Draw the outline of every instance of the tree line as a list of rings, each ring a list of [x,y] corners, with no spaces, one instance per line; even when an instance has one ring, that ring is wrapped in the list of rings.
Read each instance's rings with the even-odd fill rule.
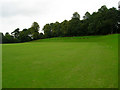
[[[67,37],[80,36],[97,35],[105,35],[109,34],[120,33],[120,24],[117,23],[120,22],[120,11],[119,11],[115,8],[114,7],[109,9],[104,5],[96,12],[94,12],[91,14],[88,12],[85,13],[82,20],[81,21],[80,16],[78,12],[73,13],[71,20],[64,20],[63,22],[59,23],[60,22],[50,23],[46,24],[43,28],[44,33],[39,33],[40,25],[36,22],[33,23],[30,28],[26,29],[23,29],[21,32],[19,28],[16,29],[10,34],[7,32],[5,35],[2,33],[1,32],[2,38],[3,43],[13,43],[26,42],[34,40],[46,38],[59,37]]]

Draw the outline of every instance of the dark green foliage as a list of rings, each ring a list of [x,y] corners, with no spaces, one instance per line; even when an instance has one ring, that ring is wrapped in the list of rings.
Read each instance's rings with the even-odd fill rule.
[[[11,34],[16,38],[20,37],[19,36],[19,32],[20,34],[19,28],[15,29]]]
[[[80,27],[80,22],[79,18],[73,18],[69,21],[68,30],[68,36],[78,36],[79,35]]]
[[[5,43],[14,43],[23,42],[27,42],[32,40],[36,40],[41,38],[45,38],[43,36],[43,34],[39,34],[39,32],[38,32],[40,27],[38,23],[36,22],[35,21],[29,29],[24,29],[21,31],[19,31],[19,28],[15,29],[11,34],[13,35],[11,35],[8,33],[5,34],[5,37],[2,33],[2,42]]]
[[[4,43],[18,43],[20,41],[16,38],[15,38],[7,32],[4,37],[4,35],[3,34],[2,41]]]
[[[72,19],[68,21],[66,20],[64,20],[64,21],[60,23],[58,22],[45,25],[44,30],[43,28],[46,37],[53,37],[70,36],[78,36],[95,35],[104,35],[109,34],[120,33],[120,27],[118,23],[118,20],[120,23],[120,13],[116,8],[112,8],[108,9],[104,4],[99,10],[98,8],[98,12],[93,12],[95,13],[91,14],[88,12],[86,12],[83,20],[80,20],[80,16],[77,12],[73,13]],[[45,28],[46,26],[46,30]]]
[[[114,8],[107,9],[106,6],[102,6],[98,11],[97,13],[93,13],[89,19],[88,20],[89,23],[88,28],[88,33],[92,35],[100,35],[109,34],[118,33],[117,30],[118,16],[119,16],[118,11]]]
[[[41,39],[45,38],[43,33],[39,33],[39,39]]]
[[[0,45],[2,42],[2,37],[4,36],[3,33],[0,32]]]
[[[80,14],[79,16],[78,12],[74,12],[76,13],[73,13],[72,19],[76,19],[74,18],[79,19],[80,19]]]
[[[28,31],[33,40],[39,39],[39,32],[38,32],[40,27],[38,23],[36,22],[34,22],[30,28],[29,27]]]
[[[31,39],[31,37],[29,35],[29,31],[27,29],[23,29],[20,33],[18,39],[22,42],[30,41]]]
[[[68,28],[69,22],[66,20],[64,20],[61,24],[60,33],[61,31],[61,36],[68,36],[69,34],[68,35],[69,29]]]
[[[56,23],[52,23],[50,24],[52,32],[52,37],[54,37],[63,36],[61,34],[60,27],[61,27],[59,22],[54,22]]]
[[[87,12],[86,11],[85,16],[82,17],[85,19],[89,19],[91,15],[89,14],[91,13]]]
[[[67,21],[68,20],[64,20],[64,21],[60,23],[58,22],[47,24],[43,27],[44,35],[43,33],[39,33],[39,29],[40,27],[38,23],[36,22],[33,23],[31,27],[27,29],[23,29],[22,31],[19,31],[19,28],[15,29],[11,34],[13,35],[6,33],[5,37],[4,35],[2,35],[3,39],[2,38],[3,42],[4,43],[21,42],[25,42],[33,40],[41,39],[45,38],[58,37],[62,37],[71,36],[69,37],[78,36],[96,35],[104,35],[109,34],[120,33],[120,11],[116,10],[114,7],[109,9],[104,5],[96,12],[93,12],[93,14],[91,14],[88,12],[87,11],[83,17],[83,20],[80,20],[80,14],[79,16],[78,12],[73,13],[71,20]]]
[[[43,28],[44,34],[46,38],[48,38],[52,37],[52,33],[51,26],[50,24],[46,24]]]

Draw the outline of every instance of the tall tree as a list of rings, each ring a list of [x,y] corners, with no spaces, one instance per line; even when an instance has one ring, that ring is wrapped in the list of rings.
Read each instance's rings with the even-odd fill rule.
[[[74,12],[72,18],[75,18],[80,19],[80,14],[79,16],[78,12]]]
[[[68,30],[68,35],[71,36],[77,36],[78,34],[79,29],[80,31],[80,25],[79,27],[80,23],[80,15],[76,12],[74,13],[73,14],[72,18],[69,22],[68,27],[69,32]]]
[[[52,35],[53,37],[57,37],[61,36],[60,25],[60,23],[58,22],[53,23],[49,24],[51,25]]]
[[[89,12],[86,12],[84,16],[82,17],[85,19],[87,19],[91,16]]]
[[[51,26],[50,24],[46,24],[43,28],[44,34],[46,38],[48,38],[52,37],[52,33]]]
[[[60,30],[62,34],[60,35],[63,36],[68,36],[69,30],[68,31],[68,26],[69,22],[66,20],[65,20],[61,23],[61,27]]]
[[[33,22],[32,26],[28,29],[29,35],[30,37],[31,35],[32,39],[36,40],[37,39],[39,38],[39,31],[40,27],[38,23],[37,22]]]

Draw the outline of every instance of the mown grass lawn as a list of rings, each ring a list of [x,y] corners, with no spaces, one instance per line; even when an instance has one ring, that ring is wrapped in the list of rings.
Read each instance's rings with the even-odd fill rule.
[[[64,37],[38,40],[31,42],[15,44],[6,44],[2,45],[3,49],[3,62],[2,60],[3,64],[2,63],[3,69],[3,88],[117,88],[118,86],[118,34],[113,34],[115,35],[99,36],[75,37]]]

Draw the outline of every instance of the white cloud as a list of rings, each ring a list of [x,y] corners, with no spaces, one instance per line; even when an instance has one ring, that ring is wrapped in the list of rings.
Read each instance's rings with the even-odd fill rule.
[[[0,3],[0,16],[1,24],[2,28],[0,28],[0,32],[12,32],[14,29],[19,28],[22,30],[24,28],[29,28],[34,21],[38,22],[41,28],[47,23],[55,22],[57,21],[61,22],[66,19],[69,20],[71,19],[73,13],[76,11],[80,14],[81,18],[82,18],[86,11],[89,11],[91,13],[98,10],[102,5],[106,5],[108,8],[115,7],[117,8],[118,4],[118,0],[1,0]]]

